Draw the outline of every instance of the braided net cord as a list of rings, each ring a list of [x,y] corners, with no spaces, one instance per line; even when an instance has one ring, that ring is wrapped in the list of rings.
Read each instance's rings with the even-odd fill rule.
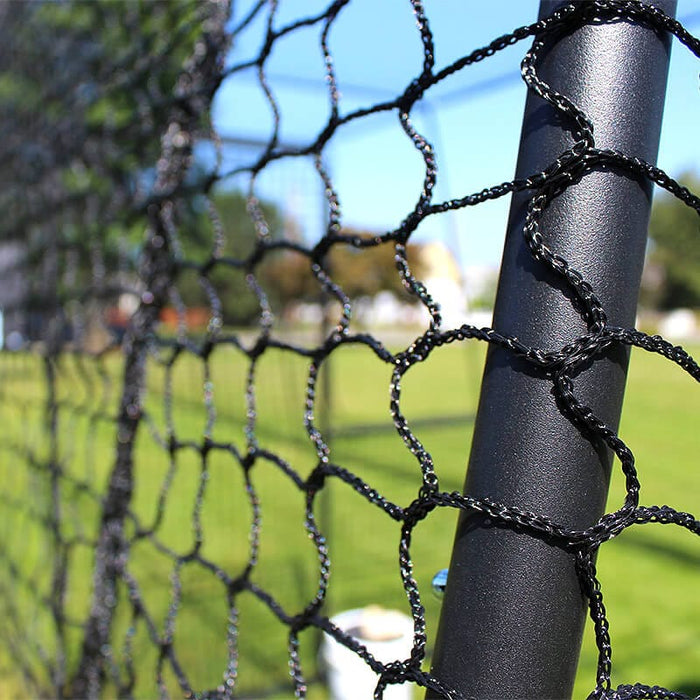
[[[258,2],[238,25],[230,26],[226,1],[177,4],[183,15],[167,37],[148,34],[138,11],[126,12],[125,31],[135,33],[132,48],[116,56],[95,55],[88,68],[105,79],[101,88],[73,73],[70,86],[53,82],[41,98],[74,109],[67,126],[48,111],[3,146],[15,172],[4,180],[2,196],[11,214],[3,226],[3,239],[31,275],[31,289],[16,305],[43,312],[37,352],[4,355],[2,397],[9,433],[3,440],[6,470],[18,464],[2,496],[3,508],[17,514],[12,531],[31,521],[46,534],[49,576],[23,568],[13,532],[3,532],[0,543],[3,640],[30,688],[61,697],[99,697],[109,683],[118,696],[132,697],[141,670],[134,644],[144,634],[155,650],[156,688],[163,698],[172,694],[171,679],[185,697],[235,698],[238,684],[239,612],[252,597],[287,628],[291,686],[296,697],[306,697],[308,680],[299,636],[315,627],[358,654],[379,676],[375,697],[394,684],[409,682],[456,699],[463,695],[424,669],[428,640],[424,609],[410,554],[414,532],[434,510],[443,508],[483,513],[500,526],[540,538],[570,554],[589,607],[599,656],[592,698],[683,698],[683,693],[643,684],[611,686],[612,648],[595,559],[601,545],[634,525],[653,523],[678,526],[700,535],[700,521],[670,506],[642,506],[632,450],[575,396],[573,378],[612,346],[637,347],[673,362],[698,382],[700,366],[680,347],[635,329],[611,326],[591,284],[550,248],[539,221],[544,208],[587,173],[602,166],[657,184],[700,215],[700,199],[661,170],[631,154],[596,148],[595,125],[568,98],[540,80],[536,68],[545,43],[588,23],[626,20],[668,34],[700,58],[700,41],[659,10],[635,1],[602,0],[565,6],[546,18],[501,37],[440,69],[435,65],[433,37],[421,0],[411,2],[424,52],[422,71],[397,98],[344,113],[334,70],[331,29],[350,0],[336,0],[320,13],[281,26],[276,22],[277,2]],[[605,444],[619,459],[627,486],[623,504],[583,531],[513,505],[440,489],[440,471],[402,413],[401,381],[439,347],[473,340],[495,345],[526,361],[532,372],[551,385],[565,415],[591,440]],[[433,215],[480,204],[516,192],[526,192],[530,200],[525,236],[533,257],[557,273],[576,300],[589,332],[556,351],[533,347],[490,328],[443,328],[440,309],[409,264],[407,246],[420,223]],[[438,162],[432,145],[415,128],[410,113],[435,85],[504,49],[526,39],[535,39],[522,61],[522,80],[573,128],[575,142],[544,170],[449,201],[433,201]],[[415,625],[410,657],[383,663],[323,613],[329,589],[332,551],[318,522],[321,493],[337,482],[395,521],[399,547],[398,570]],[[319,376],[338,348],[362,345],[391,370],[390,412],[393,425],[417,463],[415,497],[409,503],[395,503],[334,459],[327,432],[319,422]],[[424,178],[419,198],[397,228],[369,238],[344,230],[339,197],[324,163],[324,149],[342,126],[380,112],[392,112],[424,162]],[[335,280],[328,260],[333,249],[344,246],[362,253],[381,246],[391,248],[402,285],[429,312],[426,330],[404,349],[393,352],[374,335],[353,329],[354,301]],[[263,526],[257,474],[274,468],[303,502],[303,523],[317,558],[317,587],[306,604],[292,611],[255,578]],[[308,27],[318,27],[330,104],[329,119],[312,142],[292,149],[280,144],[280,110],[265,72],[276,40]],[[224,80],[246,70],[255,70],[273,117],[273,131],[260,157],[249,165],[192,177],[195,144],[218,141],[209,118],[212,98]],[[302,422],[316,459],[310,470],[285,460],[260,434],[256,401],[261,366],[272,352],[300,358],[308,372]],[[291,236],[275,237],[257,191],[258,177],[277,162],[311,157],[326,194],[327,227],[318,241],[306,244]],[[199,576],[214,577],[227,614],[227,658],[219,686],[195,688],[176,633],[186,572],[194,568]],[[339,312],[320,344],[295,344],[276,334],[276,317],[259,270],[281,250],[299,257],[321,293],[338,302]],[[214,461],[220,457],[237,466],[249,506],[249,548],[246,564],[234,570],[204,551],[203,508]],[[218,437],[212,357],[228,349],[245,368],[246,443]],[[212,193],[215,183],[233,175],[248,175],[247,209],[257,237],[253,250],[231,257]],[[94,307],[113,301],[126,291],[140,300],[118,348],[122,362],[119,375],[109,365],[112,342],[97,351],[88,343]],[[204,429],[195,440],[182,435],[175,415],[177,370],[196,358],[204,379]],[[168,465],[151,521],[145,521],[132,501],[140,464],[135,456],[141,440],[167,455]],[[257,329],[253,336],[226,328],[217,284],[222,275],[242,276],[257,302]],[[176,474],[194,459],[197,474],[190,508],[180,522],[191,531],[191,547],[170,546],[164,524]],[[154,604],[131,559],[143,546],[169,562],[167,606]],[[208,322],[203,338],[189,331],[186,306],[178,291],[182,277],[194,273],[207,298]],[[106,94],[134,93],[126,119],[95,125],[80,116],[98,102],[91,89]],[[89,608],[76,616],[66,603],[71,569],[85,552],[94,553],[92,585],[83,589]],[[187,202],[205,202],[209,251],[205,261],[188,256]],[[226,65],[226,53],[254,22],[266,23],[265,41],[254,59]],[[147,228],[138,258],[110,244],[106,234],[111,223]],[[166,60],[176,46],[189,47],[172,79],[138,81]],[[97,469],[97,436],[111,434],[115,452],[107,474]],[[48,611],[46,629],[28,627],[22,611],[27,604]],[[76,160],[89,176],[70,189],[60,175]],[[2,10],[14,32],[37,6]],[[166,305],[177,309],[177,332],[164,333],[158,320]],[[45,138],[32,158],[20,141],[41,132]],[[27,377],[43,371],[46,390],[37,397]],[[82,49],[90,48],[89,28],[71,35]],[[51,49],[68,55],[77,46],[68,38]],[[68,436],[71,430],[86,437],[81,454]],[[99,4],[93,22],[115,9]],[[118,153],[118,143],[129,143],[129,154]]]

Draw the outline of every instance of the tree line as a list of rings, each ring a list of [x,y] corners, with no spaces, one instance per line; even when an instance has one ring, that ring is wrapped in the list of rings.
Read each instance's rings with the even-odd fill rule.
[[[251,270],[239,264],[249,258],[256,245],[257,235],[253,221],[248,212],[247,198],[237,190],[219,191],[212,194],[211,201],[223,233],[222,246],[213,258],[213,227],[204,204],[190,208],[182,228],[182,257],[184,264],[180,266],[176,281],[176,287],[184,304],[189,307],[206,306],[210,304],[207,288],[214,289],[220,303],[224,324],[245,325],[255,323],[261,312],[260,303],[248,280],[248,272],[253,272],[274,313],[282,317],[292,305],[299,302],[318,303],[324,296],[322,285],[311,271],[312,263],[307,255],[288,249],[268,252],[261,263]],[[334,245],[325,262],[325,266],[333,281],[351,298],[371,297],[382,291],[388,291],[408,302],[416,300],[403,287],[394,259],[394,247],[390,242],[377,246],[359,249],[349,245]],[[262,201],[259,205],[264,216],[268,234],[272,240],[301,240],[304,236],[297,223],[271,202]],[[423,271],[418,245],[408,244],[407,249],[412,270],[419,278]],[[343,233],[368,238],[372,233],[345,229]]]
[[[664,191],[654,201],[649,229],[650,243],[647,264],[647,276],[642,290],[641,303],[649,307],[664,310],[684,307],[694,309],[700,309],[700,218],[695,211]],[[678,179],[690,192],[700,193],[700,177],[694,173],[685,173]]]

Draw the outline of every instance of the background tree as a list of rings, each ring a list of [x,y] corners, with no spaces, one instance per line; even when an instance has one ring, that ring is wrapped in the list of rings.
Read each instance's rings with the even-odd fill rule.
[[[655,199],[651,217],[649,232],[651,240],[651,248],[647,265],[647,280],[646,301],[663,309],[670,309],[682,307],[700,308],[700,218],[696,212],[671,195],[663,193]],[[700,178],[696,175],[688,173],[680,177],[680,182],[696,193],[700,192]]]
[[[222,241],[217,242],[215,229],[208,212],[209,206],[205,198],[200,196],[180,201],[180,215],[181,221],[178,256],[180,263],[176,286],[182,301],[188,308],[212,306],[207,286],[215,293],[220,303],[224,324],[238,326],[252,324],[260,317],[260,302],[246,281],[247,271],[243,265],[255,249],[257,236],[253,221],[248,211],[247,199],[241,192],[234,190],[217,190],[210,198],[221,226]],[[282,212],[270,202],[261,202],[260,206],[272,239],[279,239],[283,236],[284,221]],[[272,293],[274,302],[287,297],[284,285],[295,282],[298,273],[289,266],[272,275]],[[216,260],[203,276],[203,267],[212,260]],[[269,294],[268,284],[262,284]],[[262,281],[271,282],[266,276]]]
[[[333,247],[327,265],[331,278],[350,298],[373,297],[380,292],[388,291],[398,298],[408,303],[416,301],[403,286],[396,266],[394,244],[385,243],[378,246],[359,249],[350,245]],[[274,305],[283,311],[291,305],[300,302],[314,303],[322,300],[321,286],[311,271],[311,263],[309,258],[293,251],[285,250],[270,258],[261,271],[260,278]],[[409,244],[406,249],[413,274],[420,278],[423,273],[419,245]],[[345,228],[343,233],[354,236],[372,238],[375,234]]]
[[[119,3],[29,0],[16,3],[0,3],[0,36],[5,50],[0,54],[0,115],[6,137],[0,141],[0,238],[24,272],[23,312],[32,307],[46,317],[62,302],[74,299],[76,307],[113,305],[118,295],[133,283],[136,260],[145,228],[145,215],[164,129],[174,98],[173,92],[185,58],[191,54],[202,6],[188,0]]]
[[[246,281],[247,270],[242,266],[256,246],[256,231],[248,210],[246,198],[240,191],[218,191],[211,198],[221,224],[223,236],[222,248],[217,255],[217,262],[206,272],[206,281],[201,275],[202,266],[211,258],[214,247],[214,230],[208,217],[206,202],[203,197],[181,203],[186,210],[181,215],[184,222],[180,244],[182,261],[177,287],[184,304],[189,307],[208,307],[211,303],[206,290],[207,280],[220,301],[224,323],[231,325],[246,325],[256,322],[260,313],[260,303]],[[403,287],[395,264],[393,244],[384,244],[373,248],[358,249],[349,246],[334,246],[329,262],[332,279],[352,298],[373,296],[382,291],[389,291],[406,301],[414,300]],[[282,249],[266,254],[263,263],[255,267],[255,278],[265,293],[275,313],[283,316],[291,305],[301,302],[318,303],[322,297],[321,285],[311,272],[311,261],[307,256],[289,249]],[[272,203],[264,201],[259,203],[271,237],[275,241],[303,236],[296,223]],[[423,267],[420,261],[419,246],[411,244],[407,249],[413,272],[420,277]],[[348,234],[370,237],[370,233],[346,230]],[[294,230],[294,237],[288,234],[289,229]]]
[[[388,291],[404,301],[415,301],[415,297],[411,296],[403,286],[396,266],[394,244],[386,243],[375,247],[359,249],[351,246],[336,246],[332,249],[330,263],[334,279],[350,297],[373,296],[382,291]],[[413,274],[419,278],[423,277],[424,267],[421,262],[420,244],[407,244],[408,259]],[[375,237],[372,233],[345,229],[344,233],[360,237]]]

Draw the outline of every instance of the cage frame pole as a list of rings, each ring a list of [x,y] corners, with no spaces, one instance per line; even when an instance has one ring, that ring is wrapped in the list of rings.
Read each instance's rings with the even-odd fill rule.
[[[460,512],[431,672],[449,687],[474,700],[571,697],[586,615],[586,603],[575,569],[574,554],[530,534],[500,527],[479,513]],[[613,455],[600,441],[585,436],[562,413],[552,393],[552,384],[508,351],[489,346],[464,492],[547,516],[568,528],[585,529],[604,513]],[[548,45],[537,70],[541,79],[568,97],[592,119],[596,148],[614,148],[654,164],[657,157],[671,40],[642,25],[620,20],[586,25]],[[634,327],[651,203],[651,183],[599,166],[553,200],[540,221],[548,245],[589,281],[606,311],[611,326]],[[494,314],[494,330],[518,338],[528,345],[554,351],[587,332],[564,283],[547,266],[534,260],[522,234],[530,191],[513,195]],[[529,91],[525,110],[516,177],[521,178],[541,171],[574,142],[553,107]],[[575,377],[575,395],[616,432],[619,424],[629,352],[615,344]],[[541,0],[541,19],[567,3],[557,0]],[[655,6],[675,17],[676,0],[657,0]],[[427,698],[444,697],[430,689]]]

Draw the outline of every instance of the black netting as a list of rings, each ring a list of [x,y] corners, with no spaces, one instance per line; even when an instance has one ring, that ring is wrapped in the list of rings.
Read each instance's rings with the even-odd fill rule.
[[[593,698],[687,698],[658,686],[611,685],[611,642],[594,560],[601,545],[638,523],[674,524],[700,535],[696,517],[667,505],[642,506],[632,450],[577,398],[571,379],[612,345],[631,346],[662,355],[699,381],[700,367],[683,349],[638,330],[611,326],[592,286],[549,247],[538,223],[546,205],[596,167],[607,166],[654,183],[700,214],[700,199],[662,171],[631,154],[596,148],[593,124],[571,101],[541,81],[536,68],[543,45],[586,23],[626,20],[672,36],[699,57],[700,42],[662,12],[632,0],[575,3],[441,67],[435,64],[434,39],[421,1],[411,2],[423,50],[423,69],[397,97],[345,111],[334,70],[332,28],[350,0],[337,0],[315,15],[278,23],[276,2],[259,2],[233,22],[227,2],[7,3],[0,8],[3,139],[0,198],[3,206],[1,259],[6,350],[0,357],[3,473],[0,548],[0,636],[14,670],[31,694],[63,697],[140,696],[235,697],[246,635],[258,634],[246,624],[247,605],[286,629],[291,685],[278,692],[305,697],[316,666],[310,630],[324,632],[351,649],[380,675],[377,698],[388,685],[409,681],[456,699],[461,696],[426,670],[428,632],[411,555],[412,537],[431,514],[443,508],[484,513],[501,526],[531,534],[569,552],[590,608],[599,658]],[[401,381],[438,348],[470,340],[496,345],[521,358],[554,392],[570,420],[618,456],[626,485],[625,503],[585,530],[572,530],[537,513],[441,487],[441,470],[402,411]],[[411,236],[427,218],[515,193],[527,192],[530,205],[524,235],[534,258],[557,273],[589,330],[583,337],[555,351],[532,347],[490,328],[446,327],[410,256]],[[535,41],[524,57],[522,75],[528,87],[556,109],[573,135],[572,146],[541,172],[446,201],[434,201],[438,162],[433,147],[412,122],[412,111],[441,81],[527,38]],[[383,664],[325,614],[333,550],[323,528],[323,496],[330,489],[335,500],[351,497],[394,522],[399,551],[397,571],[415,625],[410,657]],[[414,460],[412,500],[395,502],[335,457],[323,411],[323,374],[330,360],[351,345],[365,348],[390,379],[390,421]],[[397,228],[371,237],[348,231],[324,151],[344,126],[382,112],[392,114],[423,160],[424,176],[417,201]],[[399,351],[353,325],[354,295],[334,280],[348,250],[359,256],[390,250],[399,286],[425,309],[423,331]],[[329,117],[312,142],[288,147],[280,137],[281,112],[265,72],[277,41],[313,27],[325,70]],[[255,71],[274,125],[269,139],[250,162],[231,165],[211,122],[211,103],[221,86],[243,71]],[[325,204],[324,231],[311,241],[283,222],[258,192],[258,181],[278,163],[311,161]],[[314,568],[314,589],[302,605],[290,606],[285,593],[258,576],[259,552],[268,531],[280,536],[303,523]],[[325,297],[326,317],[304,336],[281,332],[282,307],[269,282],[281,260],[299,277],[297,294]],[[260,413],[278,408],[278,430],[287,430],[284,382],[265,375],[283,360],[304,396],[289,424],[303,427],[301,446],[282,448]],[[253,236],[232,241],[216,187],[234,176],[248,183],[238,211]],[[205,649],[182,620],[188,616],[219,632],[220,649]],[[199,654],[219,658],[219,681],[201,680],[192,669]],[[251,58],[237,64],[235,49],[256,26],[265,39]],[[215,545],[209,534],[216,523],[231,531]],[[283,500],[296,520],[276,524]],[[218,600],[205,614],[198,600]],[[284,542],[269,546],[283,560]]]

